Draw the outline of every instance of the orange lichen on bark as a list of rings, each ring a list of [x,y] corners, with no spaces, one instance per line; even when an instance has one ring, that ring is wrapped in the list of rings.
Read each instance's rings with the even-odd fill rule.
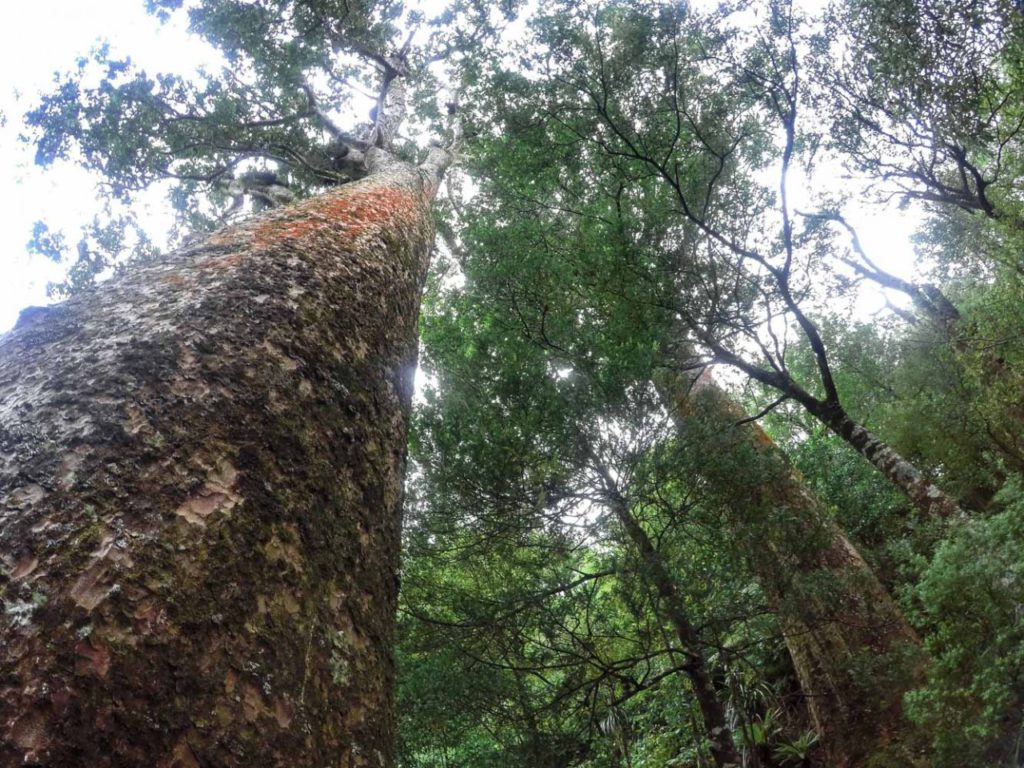
[[[288,219],[273,219],[262,221],[254,231],[254,242],[261,247],[287,240],[301,239],[327,226],[342,226],[351,238],[357,238],[370,229],[384,225],[393,226],[397,219],[414,219],[424,207],[423,199],[411,190],[389,186],[378,186],[341,195],[327,195],[313,198],[290,208]]]
[[[368,177],[292,207],[271,210],[146,265],[137,265],[51,314],[45,335],[38,325],[22,324],[0,351],[0,394],[19,440],[0,461],[8,475],[0,499],[10,514],[0,530],[0,597],[15,607],[0,616],[0,765],[153,765],[161,768],[267,765],[321,766],[393,764],[392,663],[389,650],[394,631],[406,425],[416,347],[416,314],[434,232],[420,174],[410,167],[385,165]]]
[[[774,445],[774,441],[760,425],[755,423],[751,423],[753,438],[757,444],[766,447]]]

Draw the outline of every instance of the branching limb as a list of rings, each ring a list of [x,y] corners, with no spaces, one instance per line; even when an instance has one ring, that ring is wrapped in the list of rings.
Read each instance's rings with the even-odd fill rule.
[[[898,291],[909,297],[920,312],[940,326],[950,330],[960,320],[960,313],[952,303],[937,286],[931,285],[922,286],[903,279],[884,270],[867,255],[855,228],[839,213],[826,211],[813,213],[797,213],[808,219],[816,219],[834,222],[843,228],[851,238],[851,246],[860,261],[845,258],[841,260],[859,274],[883,287]]]
[[[757,421],[765,416],[779,406],[790,399],[789,395],[783,394],[756,414],[752,416],[744,418],[736,422],[736,426],[739,426]]]

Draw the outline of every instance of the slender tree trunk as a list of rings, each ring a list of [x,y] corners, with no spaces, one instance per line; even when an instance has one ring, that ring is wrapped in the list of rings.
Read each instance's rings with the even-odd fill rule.
[[[918,639],[887,592],[843,533],[829,520],[828,513],[770,439],[756,424],[732,427],[742,417],[737,406],[706,375],[696,378],[675,367],[659,377],[658,385],[682,433],[702,435],[701,450],[714,456],[702,469],[711,487],[724,488],[730,516],[727,522],[741,547],[748,552],[754,573],[776,609],[790,654],[830,768],[856,768],[869,765],[914,765],[918,759],[910,746],[910,729],[902,714],[902,695],[919,680],[923,662]],[[711,431],[719,436],[707,442]]]
[[[948,343],[958,359],[968,364],[979,365],[983,375],[983,385],[990,385],[1012,373],[1005,359],[992,350],[974,340],[955,304],[937,286],[930,284],[921,285],[904,280],[881,269],[866,256],[855,230],[840,217],[834,217],[851,235],[854,249],[864,263],[848,262],[858,273],[885,287],[901,291],[911,299],[919,315],[930,323]],[[1021,450],[1021,426],[1024,421],[1020,401],[1004,411],[1004,418],[995,424],[986,419],[986,426],[993,447],[1013,471],[1024,472],[1024,457]],[[979,502],[975,508],[982,508],[990,502],[993,490],[979,487],[973,495]],[[918,325],[918,319],[912,315],[908,316],[890,305],[892,309],[913,325]]]
[[[928,480],[918,468],[877,436],[855,421],[842,408],[813,405],[807,409],[883,474],[888,480],[903,492],[916,508],[929,517],[946,518],[963,518],[965,514],[957,502]]]
[[[392,654],[407,418],[416,358],[418,305],[433,239],[429,205],[441,164],[436,157],[421,171],[379,155],[366,179],[229,229],[24,320],[0,341],[0,598],[0,765],[178,766],[391,766],[393,762]]]
[[[911,502],[927,517],[958,518],[966,516],[957,502],[932,483],[910,462],[894,449],[849,416],[835,394],[829,399],[819,399],[799,385],[788,372],[766,370],[750,363],[711,340],[708,344],[722,361],[739,369],[752,378],[775,389],[783,395],[799,403],[810,414],[835,433],[869,462],[908,497]]]
[[[684,671],[690,682],[703,719],[704,729],[715,764],[719,768],[740,768],[743,760],[734,743],[723,706],[704,657],[697,631],[690,622],[674,580],[646,532],[633,515],[627,500],[613,490],[610,500],[612,511],[641,556],[646,576],[657,591],[664,612],[675,632],[685,659]],[[610,475],[603,470],[606,481],[611,487]]]

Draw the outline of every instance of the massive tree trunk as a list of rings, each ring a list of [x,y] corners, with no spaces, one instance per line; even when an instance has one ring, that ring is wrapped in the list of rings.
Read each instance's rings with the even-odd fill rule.
[[[832,768],[916,764],[910,729],[902,714],[902,695],[920,679],[922,659],[919,640],[881,583],[768,436],[755,424],[734,426],[742,416],[737,405],[705,375],[698,377],[682,370],[677,355],[674,366],[659,376],[658,384],[682,434],[698,432],[702,435],[702,450],[715,455],[701,469],[713,487],[725,488],[731,527],[778,616],[809,711]],[[709,431],[719,434],[712,445],[706,442]],[[732,461],[722,459],[725,452],[732,453]]]
[[[443,162],[436,154],[419,170],[378,155],[368,178],[224,231],[23,320],[0,343],[0,556],[3,565],[0,646],[0,765],[181,766],[392,766],[392,656],[407,418],[416,361],[418,305],[433,239],[429,205]]]

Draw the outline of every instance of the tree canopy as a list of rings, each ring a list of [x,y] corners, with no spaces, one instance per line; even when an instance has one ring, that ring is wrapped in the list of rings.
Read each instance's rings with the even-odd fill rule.
[[[100,48],[74,65],[24,119],[40,165],[70,158],[96,172],[109,207],[75,248],[40,221],[31,247],[69,265],[65,294],[86,291],[108,271],[152,258],[155,246],[130,207],[137,191],[163,184],[178,218],[177,239],[191,243],[250,213],[291,204],[367,176],[380,153],[421,164],[441,145],[459,154],[434,207],[438,236],[420,318],[422,382],[413,414],[398,627],[398,764],[408,768],[738,766],[1017,766],[1024,743],[1024,625],[1020,612],[1024,557],[1024,345],[1024,14],[1013,0],[834,0],[822,9],[790,0],[703,4],[655,0],[407,3],[330,0],[148,0],[158,19],[186,13],[192,30],[220,51],[224,67],[195,76],[146,72]],[[920,218],[913,272],[888,253],[870,253],[849,212],[893,207]],[[866,293],[884,296],[885,306],[869,316],[861,309]]]

